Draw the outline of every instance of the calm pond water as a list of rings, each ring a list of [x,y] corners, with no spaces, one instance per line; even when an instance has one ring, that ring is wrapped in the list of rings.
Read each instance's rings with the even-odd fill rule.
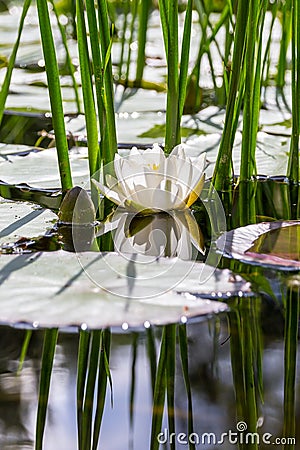
[[[188,325],[190,382],[192,391],[194,431],[201,440],[203,433],[214,433],[219,441],[223,432],[236,432],[237,412],[242,405],[237,405],[235,389],[239,390],[238,380],[243,375],[239,366],[244,363],[237,360],[239,349],[234,334],[237,330],[232,317],[230,330],[226,314],[218,317]],[[147,353],[147,336],[146,332],[130,333],[115,332],[112,337],[111,360],[111,372],[113,380],[113,408],[110,404],[110,392],[107,395],[99,448],[104,449],[149,448],[152,412],[152,394],[149,357]],[[18,377],[15,373],[24,332],[1,327],[1,374],[0,379],[1,449],[29,449],[33,448],[42,339],[42,332],[34,332],[22,372]],[[264,298],[262,315],[258,319],[258,330],[261,334],[262,369],[263,375],[263,405],[259,400],[260,436],[266,433],[272,434],[272,441],[282,436],[284,419],[283,408],[284,347],[283,334],[284,327],[281,307],[269,299]],[[44,444],[44,448],[51,450],[57,448],[67,450],[77,449],[76,412],[76,374],[78,335],[61,334],[56,351]],[[187,398],[178,351],[176,357],[175,399],[176,433],[187,433]],[[161,338],[161,328],[151,329],[155,339],[158,351]],[[248,302],[261,308],[262,298],[253,297]],[[207,442],[196,448],[223,448]],[[134,389],[132,418],[130,411],[131,389]],[[224,448],[238,448],[234,445],[225,440]],[[177,444],[176,448],[189,448],[186,444]],[[166,417],[163,422],[163,429],[168,429]],[[268,445],[262,443],[258,448],[267,449]],[[298,429],[295,436],[298,442],[300,438]],[[232,360],[237,364],[233,372]],[[299,411],[297,407],[296,416],[297,423]]]

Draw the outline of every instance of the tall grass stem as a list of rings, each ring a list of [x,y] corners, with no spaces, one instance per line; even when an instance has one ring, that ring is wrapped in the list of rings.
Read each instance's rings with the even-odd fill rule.
[[[52,118],[53,126],[55,134],[55,138],[58,160],[62,189],[65,191],[72,188],[72,181],[70,164],[68,152],[68,146],[66,134],[62,98],[58,66],[55,49],[53,34],[47,0],[37,0],[37,5],[41,37],[47,78],[48,82],[48,87],[51,106]]]
[[[12,52],[10,56],[5,76],[0,93],[0,126],[2,121],[4,112],[5,105],[9,91],[13,69],[15,64],[17,52],[19,47],[24,24],[31,2],[31,0],[25,0],[24,3],[20,20],[17,37],[15,42],[13,48]]]

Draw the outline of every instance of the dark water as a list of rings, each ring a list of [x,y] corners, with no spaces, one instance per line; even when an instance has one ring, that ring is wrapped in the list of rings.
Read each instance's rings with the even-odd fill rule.
[[[241,407],[236,401],[241,395],[238,379],[244,374],[240,368],[246,363],[243,357],[239,362],[239,350],[235,334],[238,330],[234,323],[235,313],[231,313],[231,318],[224,315],[205,321],[188,325],[189,375],[193,401],[194,433],[202,440],[204,433],[213,433],[219,441],[223,432],[236,432],[237,416]],[[133,333],[113,334],[111,352],[111,372],[113,380],[113,390],[114,406],[110,406],[110,394],[108,389],[99,448],[119,449],[134,448],[149,448],[152,414],[152,394],[149,357],[147,353],[147,332]],[[1,420],[0,425],[1,449],[33,448],[37,396],[42,340],[42,331],[34,332],[21,375],[15,375],[24,332],[2,327],[1,332],[2,349],[1,354],[0,397]],[[44,442],[44,449],[72,450],[77,447],[76,414],[76,374],[78,335],[67,335],[61,334],[57,346],[53,372]],[[261,314],[256,325],[261,326],[261,341],[264,405],[258,399],[260,423],[259,434],[270,433],[273,439],[283,436],[283,387],[284,365],[283,318],[281,307],[265,299]],[[188,409],[186,392],[181,367],[181,359],[177,348],[176,357],[175,400],[176,433],[183,433],[187,433]],[[161,341],[161,328],[151,329],[154,336],[157,352]],[[130,421],[130,393],[134,382],[133,415]],[[207,443],[196,448],[222,448],[220,444]],[[253,298],[248,302],[261,308],[262,298]],[[238,448],[227,441],[223,444],[225,448]],[[163,418],[163,430],[168,429],[167,418]],[[188,448],[188,445],[177,443],[176,448]],[[245,352],[251,351],[245,342]],[[136,352],[136,359],[133,365],[133,353]],[[300,439],[298,430],[295,439]],[[269,448],[261,444],[258,448]],[[300,415],[297,407],[296,418]]]

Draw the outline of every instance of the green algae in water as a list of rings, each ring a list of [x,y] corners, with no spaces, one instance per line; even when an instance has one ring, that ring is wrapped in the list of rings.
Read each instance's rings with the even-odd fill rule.
[[[300,223],[295,225],[287,227],[282,227],[275,229],[263,234],[256,239],[253,244],[246,253],[252,253],[265,254],[274,256],[289,260],[300,261]]]

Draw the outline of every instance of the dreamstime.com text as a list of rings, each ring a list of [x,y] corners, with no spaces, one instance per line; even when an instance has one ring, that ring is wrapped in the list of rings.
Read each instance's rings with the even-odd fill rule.
[[[167,429],[165,429],[157,435],[157,439],[160,444],[176,444],[187,445],[191,444],[198,445],[215,445],[230,444],[234,445],[239,444],[250,444],[281,445],[295,445],[296,441],[295,437],[276,437],[269,433],[261,433],[247,431],[247,424],[242,421],[237,423],[236,430],[229,430],[218,435],[212,432],[206,432],[199,434],[194,432],[189,434],[183,433],[169,433]]]

